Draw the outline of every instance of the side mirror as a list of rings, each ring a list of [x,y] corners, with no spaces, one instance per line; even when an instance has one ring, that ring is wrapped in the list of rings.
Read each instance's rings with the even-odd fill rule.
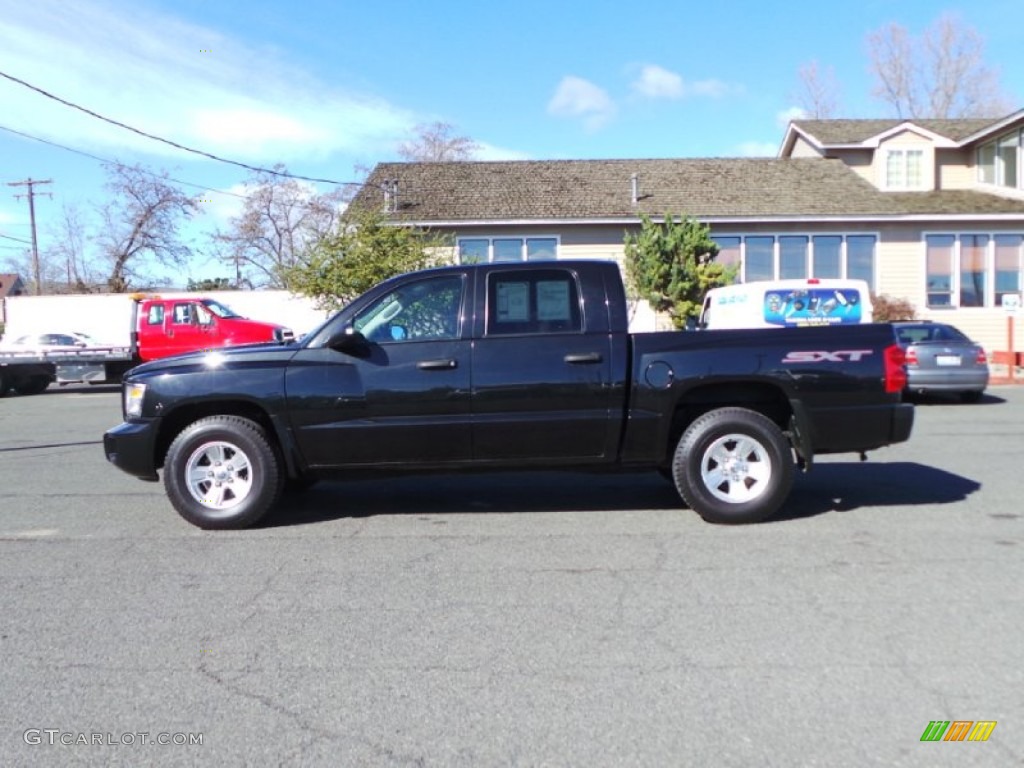
[[[365,357],[369,355],[370,349],[370,343],[362,333],[351,326],[347,326],[341,331],[331,336],[326,346],[339,352],[359,357]]]

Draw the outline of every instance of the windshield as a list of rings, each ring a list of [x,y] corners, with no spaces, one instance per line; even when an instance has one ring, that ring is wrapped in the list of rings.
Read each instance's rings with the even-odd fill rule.
[[[241,318],[243,317],[226,306],[214,300],[208,299],[202,301],[202,304],[209,309],[212,313],[221,318]]]

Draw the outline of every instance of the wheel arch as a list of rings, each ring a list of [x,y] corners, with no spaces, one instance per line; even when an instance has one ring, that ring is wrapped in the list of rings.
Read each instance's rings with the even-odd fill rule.
[[[164,466],[169,447],[177,436],[191,424],[201,419],[214,416],[234,416],[250,420],[261,427],[271,445],[278,453],[288,477],[297,477],[302,471],[301,459],[291,442],[286,429],[280,429],[274,418],[264,407],[251,401],[236,399],[198,401],[181,404],[162,417],[155,443],[154,466],[160,468]]]
[[[745,408],[760,413],[778,425],[784,432],[788,432],[794,413],[793,404],[785,391],[777,385],[765,382],[711,382],[694,387],[684,392],[674,407],[664,447],[665,462],[670,462],[680,438],[687,428],[702,415],[718,408],[731,407]]]

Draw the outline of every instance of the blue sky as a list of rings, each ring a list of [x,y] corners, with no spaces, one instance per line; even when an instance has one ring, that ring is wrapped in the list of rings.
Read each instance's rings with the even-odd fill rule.
[[[353,2],[349,0],[74,0],[0,0],[0,71],[138,129],[254,166],[284,162],[293,173],[347,182],[359,178],[355,168],[398,158],[396,148],[418,124],[442,120],[481,145],[479,159],[529,159],[775,155],[798,100],[798,69],[813,59],[836,72],[842,117],[885,117],[884,106],[872,99],[865,38],[869,32],[894,21],[917,34],[946,11],[957,15],[985,38],[987,63],[999,70],[1006,95],[1014,105],[1024,106],[1024,2],[1009,0],[951,3],[867,0],[858,3],[649,1],[642,4],[563,2]],[[222,225],[238,210],[239,199],[216,191],[240,191],[246,171],[181,152],[67,108],[0,77],[0,126],[100,157],[167,170],[176,178],[213,190],[190,236]],[[0,235],[0,265],[30,237],[28,206],[6,182],[32,178],[53,180],[37,203],[39,242],[44,251],[52,241],[51,227],[63,204],[77,205],[85,214],[106,199],[98,161],[0,130]],[[199,259],[190,266],[193,278],[225,273]]]

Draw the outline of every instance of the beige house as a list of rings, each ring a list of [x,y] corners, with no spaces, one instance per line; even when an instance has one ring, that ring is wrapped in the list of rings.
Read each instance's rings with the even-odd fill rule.
[[[392,221],[429,227],[454,237],[457,259],[496,260],[599,258],[622,260],[624,232],[639,227],[640,216],[690,215],[707,224],[721,249],[719,261],[740,264],[740,280],[813,277],[865,278],[876,293],[909,299],[922,317],[951,322],[993,351],[1007,348],[1007,304],[1021,292],[1024,251],[1024,169],[1021,158],[1024,127],[1024,110],[997,120],[809,120],[790,123],[777,158],[701,158],[429,163],[383,163],[375,167],[356,204],[384,207]],[[1023,323],[1016,318],[1018,347],[1024,347]]]

